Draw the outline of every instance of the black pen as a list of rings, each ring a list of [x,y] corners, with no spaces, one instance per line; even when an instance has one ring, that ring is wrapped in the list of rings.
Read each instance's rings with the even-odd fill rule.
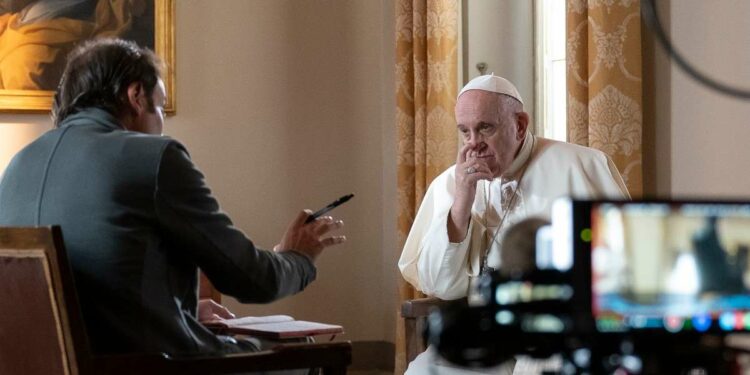
[[[355,194],[350,194],[343,196],[325,207],[317,211],[312,214],[306,219],[305,224],[309,223],[313,221],[324,214],[338,206],[346,202],[352,198]]]

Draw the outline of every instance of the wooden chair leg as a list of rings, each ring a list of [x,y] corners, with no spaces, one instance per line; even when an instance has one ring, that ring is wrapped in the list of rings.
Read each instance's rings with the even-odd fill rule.
[[[417,325],[417,319],[411,318],[404,319],[405,329],[406,351],[406,356],[407,364],[413,361],[419,353],[420,353],[424,350],[422,341],[418,332]]]

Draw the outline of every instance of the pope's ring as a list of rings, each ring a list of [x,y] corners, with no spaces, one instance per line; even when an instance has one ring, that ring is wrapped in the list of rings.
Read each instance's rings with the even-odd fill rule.
[[[478,171],[477,170],[475,167],[470,167],[466,169],[466,173],[468,174],[472,174]]]

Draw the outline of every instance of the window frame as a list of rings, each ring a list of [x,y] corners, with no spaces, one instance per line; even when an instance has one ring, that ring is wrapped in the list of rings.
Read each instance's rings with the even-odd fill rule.
[[[533,4],[534,56],[534,88],[535,92],[534,99],[535,105],[534,112],[534,134],[543,137],[566,141],[567,137],[566,120],[561,124],[553,124],[550,114],[552,105],[550,104],[552,75],[551,70],[551,63],[552,59],[548,57],[548,51],[552,49],[548,45],[547,31],[548,23],[545,22],[548,15],[545,11],[550,9],[549,1],[565,1],[563,0],[534,0]],[[564,95],[560,103],[567,112],[567,95]],[[563,127],[560,129],[552,129],[551,127],[556,125]],[[565,77],[562,77],[562,82],[565,82]],[[561,9],[565,11],[565,4]],[[566,51],[565,45],[562,51]],[[555,137],[555,133],[558,133],[558,137]],[[567,113],[564,118],[567,119]],[[561,134],[565,136],[559,136]]]

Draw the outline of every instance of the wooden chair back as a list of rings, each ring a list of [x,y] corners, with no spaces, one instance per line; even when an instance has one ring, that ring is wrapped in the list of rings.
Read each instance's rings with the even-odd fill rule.
[[[67,304],[74,301],[66,301],[66,294],[75,292],[71,283],[70,271],[66,256],[60,256],[56,250],[56,241],[61,241],[59,228],[0,228],[0,302],[0,374],[25,374],[78,375],[77,346],[86,346],[79,315],[71,316]]]
[[[203,272],[200,273],[199,288],[199,299],[212,299],[217,303],[221,304],[221,294],[213,285]]]

